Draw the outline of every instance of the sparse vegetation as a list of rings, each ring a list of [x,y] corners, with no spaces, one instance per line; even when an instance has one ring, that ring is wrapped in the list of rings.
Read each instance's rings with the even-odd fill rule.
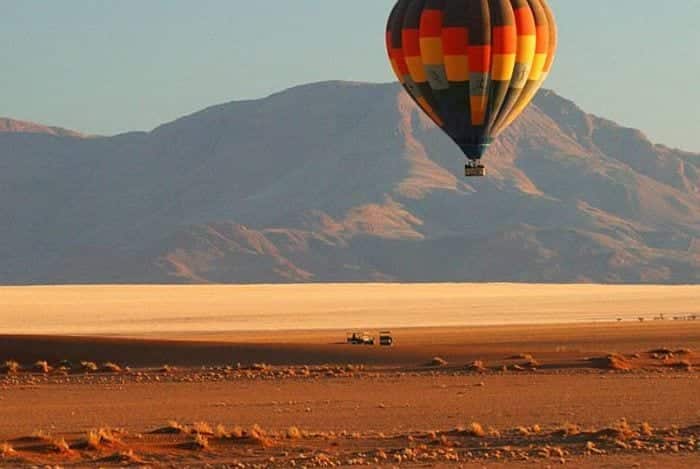
[[[268,447],[273,445],[272,439],[268,436],[266,431],[262,429],[259,425],[255,424],[249,431],[244,433],[244,437],[248,438],[253,442],[259,445],[264,447]]]
[[[647,422],[643,422],[640,427],[640,431],[641,435],[646,436],[648,437],[653,436],[654,430],[652,426]]]
[[[214,434],[215,437],[221,439],[227,439],[231,438],[231,433],[229,433],[226,429],[224,425],[220,424],[218,424],[215,429]]]
[[[477,361],[472,362],[467,368],[469,371],[481,373],[486,372],[487,370],[483,361],[479,360],[475,360]]]
[[[88,431],[84,441],[80,443],[77,446],[93,450],[98,450],[105,446],[113,446],[121,444],[121,441],[116,437],[111,429],[107,428],[100,428],[100,429]]]
[[[540,363],[536,360],[533,358],[529,358],[523,365],[524,367],[531,370],[534,370],[540,366]]]
[[[3,459],[9,458],[17,456],[17,453],[15,449],[9,443],[5,442],[1,444],[0,445],[0,458]]]
[[[193,441],[192,442],[193,446],[201,450],[208,449],[209,447],[209,442],[207,438],[207,437],[200,433],[197,433],[194,437]]]
[[[47,433],[43,430],[39,429],[41,430],[37,430],[33,431],[29,438],[28,437],[29,440],[45,442],[50,442],[53,438]]]
[[[644,451],[652,451],[656,454],[672,454],[696,451],[700,426],[666,428],[656,431],[646,422],[633,427],[624,418],[615,424],[599,430],[591,429],[582,432],[578,426],[569,424],[554,432],[546,432],[538,425],[518,427],[502,434],[492,426],[487,429],[477,422],[451,432],[431,431],[420,433],[409,432],[392,435],[391,442],[406,441],[406,445],[392,446],[388,451],[378,447],[364,448],[369,442],[383,446],[376,438],[386,438],[381,432],[304,432],[295,426],[281,432],[267,433],[258,424],[245,432],[227,432],[223,425],[217,425],[215,434],[218,438],[235,440],[234,433],[241,437],[239,444],[247,445],[258,444],[263,448],[253,448],[249,446],[236,452],[244,459],[236,467],[251,467],[254,459],[276,467],[297,467],[308,464],[320,467],[333,467],[358,465],[375,466],[391,460],[397,464],[438,466],[443,462],[453,462],[486,464],[491,461],[507,465],[511,461],[528,461],[532,464],[542,465],[553,460],[563,461],[583,455],[629,455]],[[104,440],[117,441],[111,429],[101,429],[88,432],[83,443],[68,446],[63,438],[49,438],[42,432],[34,432],[49,440],[15,449],[10,444],[0,444],[0,461],[25,461],[18,456],[28,450],[34,459],[43,455],[48,461],[64,460],[79,466],[98,462],[132,466],[146,463],[121,441],[117,452],[105,452],[110,443]],[[163,463],[176,465],[182,454],[169,452],[168,448],[199,452],[200,455],[189,454],[204,465],[212,462],[207,455],[212,446],[212,440],[202,433],[192,432],[174,439],[170,446],[161,439],[140,441],[139,448],[157,450],[148,453],[153,459]],[[279,451],[264,451],[265,447],[273,446],[281,439],[296,440],[308,437],[308,442],[283,442]],[[340,449],[339,437],[358,440]],[[315,449],[326,444],[337,449]],[[143,439],[143,435],[133,434],[133,438]],[[480,441],[464,441],[468,438],[478,438]],[[33,443],[24,439],[12,442]],[[569,440],[565,438],[570,435],[579,435]],[[221,452],[211,453],[218,458]],[[84,450],[78,453],[74,449]]]
[[[436,357],[431,358],[433,359],[428,363],[428,366],[433,367],[444,367],[448,365],[448,363],[445,359],[436,356]]]
[[[524,360],[528,361],[530,360],[534,360],[534,358],[532,354],[526,353],[522,353],[520,354],[519,354],[508,357],[509,360]]]
[[[602,439],[625,441],[631,438],[638,437],[639,435],[629,424],[626,419],[621,419],[619,422],[612,426],[598,431],[594,433],[597,438],[604,438]]]
[[[530,427],[522,426],[518,427],[517,430],[520,435],[525,436],[539,435],[542,431],[541,427],[537,424]]]
[[[673,350],[672,350],[668,348],[658,348],[656,349],[650,350],[648,353],[651,355],[666,355],[673,354]]]
[[[190,429],[185,425],[183,425],[176,421],[172,420],[167,423],[167,426],[157,429],[151,433],[158,434],[190,434]]]
[[[96,363],[89,361],[81,361],[80,363],[82,371],[87,372],[85,373],[95,372],[99,369]]]
[[[121,373],[122,371],[122,367],[117,364],[110,362],[106,362],[100,367],[100,371],[108,373]]]
[[[286,437],[289,439],[298,439],[302,438],[302,433],[297,427],[293,426],[292,426],[287,429],[286,433]]]
[[[487,433],[481,424],[477,422],[472,422],[465,428],[461,427],[456,430],[460,434],[481,438],[486,437]]]
[[[3,365],[1,369],[2,372],[6,374],[14,374],[18,373],[21,369],[21,367],[19,363],[13,360],[7,360]]]
[[[619,354],[614,353],[608,355],[604,357],[592,358],[588,361],[600,368],[609,370],[618,371],[630,371],[633,367],[627,358]]]
[[[199,421],[201,422],[195,422],[190,429],[191,433],[199,434],[208,436],[212,436],[216,433],[214,431],[208,423]]]
[[[34,367],[33,365],[33,370],[37,372],[46,374],[50,372],[51,371],[51,367],[49,365],[47,361],[40,360],[40,361],[35,362]]]
[[[54,452],[59,453],[71,453],[72,451],[65,439],[61,437],[61,438],[52,439],[48,445],[48,449]]]
[[[106,457],[99,460],[101,462],[114,463],[124,465],[140,465],[146,463],[143,459],[136,455],[132,449],[127,450],[118,452]]]
[[[199,433],[195,433],[189,440],[183,443],[178,444],[177,447],[190,450],[197,451],[201,451],[209,449],[209,441],[207,437]]]
[[[572,423],[567,422],[560,428],[553,433],[556,436],[566,437],[578,435],[582,433],[580,426]]]

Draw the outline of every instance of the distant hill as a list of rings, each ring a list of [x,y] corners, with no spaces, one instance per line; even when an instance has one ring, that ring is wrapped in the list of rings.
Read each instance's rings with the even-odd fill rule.
[[[235,102],[216,106],[159,127],[152,132],[88,139],[62,132],[0,132],[0,283],[126,283],[388,281],[465,281],[698,283],[700,279],[700,156],[653,144],[640,132],[588,114],[550,90],[541,92],[530,110],[494,145],[487,157],[490,177],[466,181],[461,175],[464,161],[457,148],[420,113],[397,85],[327,82],[298,87],[258,100]]]
[[[42,134],[58,136],[66,136],[80,138],[84,137],[81,133],[74,131],[57,127],[49,127],[38,124],[32,122],[20,121],[12,119],[0,117],[0,133],[25,133]]]

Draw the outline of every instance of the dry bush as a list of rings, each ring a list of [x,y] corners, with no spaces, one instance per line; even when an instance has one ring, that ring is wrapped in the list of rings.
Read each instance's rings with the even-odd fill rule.
[[[440,357],[433,357],[432,359],[427,365],[431,367],[443,367],[448,365],[447,361]]]
[[[595,366],[604,369],[618,371],[628,371],[633,368],[631,363],[622,355],[613,353],[608,355],[605,357],[592,358],[587,361],[591,362]]]
[[[287,429],[286,433],[286,437],[289,439],[298,439],[302,438],[302,433],[296,426],[292,426]]]
[[[264,363],[254,363],[250,368],[255,371],[267,371],[271,370],[272,366]]]
[[[235,439],[241,439],[245,437],[245,433],[243,429],[241,427],[237,426],[236,426],[229,432],[230,438]]]
[[[249,431],[245,433],[245,436],[253,442],[259,445],[264,447],[268,447],[273,445],[272,439],[268,437],[267,433],[259,426],[256,423]]]
[[[468,368],[469,371],[482,373],[487,371],[487,369],[485,366],[484,362],[480,360],[476,360],[469,365]]]
[[[116,437],[111,429],[107,428],[100,428],[100,429],[88,431],[84,442],[82,442],[82,446],[88,449],[98,450],[104,446],[113,446],[121,444],[121,441]]]
[[[117,364],[110,362],[106,362],[100,367],[100,371],[108,373],[118,373],[122,372],[122,367]]]
[[[625,441],[629,439],[638,437],[639,433],[634,430],[629,424],[626,419],[623,418],[616,424],[610,427],[595,432],[595,437],[603,439]]]
[[[52,438],[48,433],[43,430],[34,430],[30,436],[27,440],[41,442],[49,442],[53,439]]]
[[[569,423],[567,422],[561,427],[552,433],[554,436],[565,437],[576,436],[582,433],[580,426],[575,424]]]
[[[195,422],[190,429],[191,433],[201,434],[203,435],[212,436],[216,433],[214,431],[208,423],[202,421],[198,422]]]
[[[537,360],[533,359],[528,359],[523,365],[525,368],[532,369],[534,370],[540,366],[540,364]]]
[[[170,420],[166,426],[155,430],[150,433],[155,434],[181,434],[190,433],[190,429],[186,426],[181,424],[178,421]]]
[[[157,371],[164,374],[169,374],[175,372],[176,370],[176,368],[169,365],[165,364]]]
[[[531,433],[530,432],[529,428],[522,426],[517,428],[517,432],[522,436],[530,436]]]
[[[101,439],[99,435],[96,430],[92,430],[87,432],[86,436],[84,441],[83,441],[73,447],[80,448],[84,448],[88,449],[97,450],[101,448]]]
[[[534,360],[534,358],[532,354],[526,353],[522,353],[520,354],[511,356],[506,359],[511,360],[525,360],[529,361],[530,360]]]
[[[518,433],[519,433],[523,436],[528,436],[541,434],[542,430],[540,426],[536,424],[530,427],[528,427],[522,426],[517,428]]]
[[[214,434],[215,437],[221,439],[228,439],[232,437],[231,433],[229,433],[226,429],[224,425],[220,424],[218,424],[215,429]]]
[[[0,445],[0,458],[4,459],[5,458],[9,458],[17,456],[17,452],[16,451],[9,443],[5,442],[1,444]]]
[[[200,451],[209,449],[209,442],[207,437],[197,432],[189,441],[182,443],[178,445],[179,448]]]
[[[596,447],[595,443],[588,441],[586,444],[586,450],[589,454],[593,454],[600,455],[605,454],[605,450],[601,450]]]
[[[33,370],[37,372],[46,374],[50,372],[51,371],[51,367],[49,365],[47,361],[46,361],[41,360],[36,362],[33,366]]]
[[[656,349],[650,350],[648,353],[652,355],[672,355],[674,351],[668,348],[658,348]]]
[[[50,441],[47,448],[54,452],[63,454],[67,453],[71,453],[72,451],[70,447],[64,438],[58,438]]]
[[[486,432],[480,423],[476,422],[472,422],[466,429],[460,429],[459,432],[466,435],[481,438],[486,437],[487,433]]]
[[[132,449],[127,450],[118,452],[106,457],[98,460],[100,462],[113,463],[127,466],[140,465],[145,464],[145,461],[134,453]]]
[[[258,424],[254,424],[248,432],[247,431],[248,436],[255,438],[263,437],[267,436],[267,434],[265,430],[261,428]]]
[[[82,371],[89,373],[98,371],[98,367],[96,363],[89,361],[81,361],[80,363]]]
[[[21,367],[19,363],[13,360],[7,360],[3,365],[1,369],[3,373],[8,374],[14,374],[18,373],[21,369]]]
[[[209,447],[209,443],[207,437],[199,433],[195,435],[192,443],[194,447],[195,447],[202,450],[210,448]]]
[[[648,437],[653,436],[654,430],[652,426],[647,422],[643,422],[640,427],[640,434]]]

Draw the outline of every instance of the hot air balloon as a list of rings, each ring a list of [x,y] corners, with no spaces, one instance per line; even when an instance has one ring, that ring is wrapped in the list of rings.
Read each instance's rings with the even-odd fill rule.
[[[546,0],[398,0],[389,17],[386,38],[388,53],[393,70],[406,91],[417,104],[460,148],[468,159],[465,174],[469,176],[486,176],[486,170],[480,162],[492,141],[527,108],[548,75],[554,60],[557,44],[557,29],[554,15]]]

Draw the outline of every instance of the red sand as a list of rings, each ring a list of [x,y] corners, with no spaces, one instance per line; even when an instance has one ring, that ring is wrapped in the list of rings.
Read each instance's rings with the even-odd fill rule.
[[[0,377],[0,442],[26,436],[37,430],[64,437],[75,446],[89,429],[101,427],[122,428],[122,446],[90,451],[75,447],[70,454],[46,453],[44,443],[15,441],[11,443],[20,453],[4,461],[61,464],[98,464],[95,460],[129,448],[145,462],[175,466],[240,463],[284,467],[296,464],[321,467],[325,457],[337,464],[349,465],[356,458],[368,463],[395,464],[396,455],[409,454],[400,464],[411,467],[459,464],[449,459],[456,454],[460,461],[492,467],[513,467],[567,463],[568,467],[691,467],[700,465],[699,447],[691,445],[700,438],[700,373],[677,366],[681,362],[699,367],[700,323],[657,322],[587,325],[395,330],[397,346],[388,348],[343,345],[344,331],[312,331],[181,336],[176,340],[70,337],[0,337],[0,362],[12,358],[27,367],[40,358],[55,364],[58,360],[112,362],[132,367],[120,373],[87,374],[74,370],[46,375],[26,372]],[[210,437],[211,449],[203,451],[181,446],[193,437],[184,435],[148,436],[149,431],[165,426],[169,419],[190,425],[198,421],[248,429],[257,424],[270,433],[270,448],[246,440],[232,441]],[[636,433],[644,421],[657,428],[653,436],[635,434],[624,438],[593,432],[618,425],[624,417]],[[502,433],[482,440],[449,431],[475,421]],[[605,357],[614,352],[623,354],[632,371],[620,372],[603,369]],[[557,437],[556,430],[568,423],[580,425],[585,436],[577,439]],[[283,435],[291,425],[311,433],[297,441]],[[541,432],[524,438],[516,428],[541,425]],[[486,373],[471,373],[466,366],[475,360],[483,360]],[[425,366],[435,355],[446,359],[448,366],[433,368]],[[179,367],[174,371],[157,370],[165,363]],[[251,364],[264,362],[278,366],[249,368]],[[648,353],[664,347],[677,354]],[[536,369],[527,368],[530,353]],[[367,366],[345,367],[348,362]],[[381,459],[380,448],[389,459]],[[322,366],[325,362],[343,366]]]

